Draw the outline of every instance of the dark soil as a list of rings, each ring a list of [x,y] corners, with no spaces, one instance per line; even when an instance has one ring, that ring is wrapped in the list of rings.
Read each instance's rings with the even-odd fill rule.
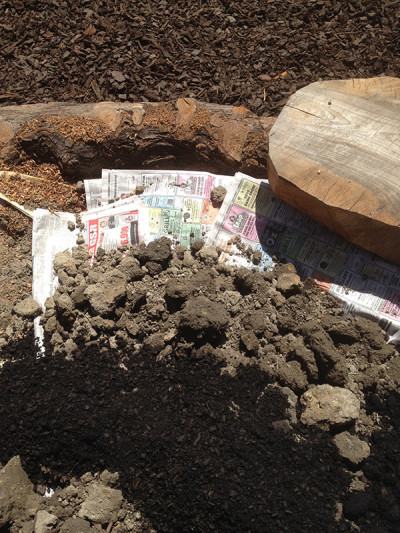
[[[230,1],[222,0],[168,1],[50,0],[15,0],[0,2],[0,60],[2,67],[0,74],[0,105],[61,101],[92,102],[102,100],[165,101],[184,96],[221,104],[243,105],[258,113],[276,114],[294,91],[311,82],[323,79],[399,75],[399,28],[400,6],[397,1],[385,0],[252,0]]]
[[[261,273],[215,264],[215,253],[206,249],[193,255],[179,246],[173,253],[166,238],[145,247],[132,247],[125,258],[120,250],[99,255],[90,270],[84,247],[74,249],[73,256],[56,256],[60,285],[44,316],[47,356],[38,360],[32,347],[32,334],[26,321],[27,334],[2,351],[7,361],[0,375],[0,399],[1,463],[19,453],[34,483],[64,483],[86,472],[117,471],[124,495],[157,531],[239,531],[355,531],[356,523],[362,531],[397,532],[399,513],[399,409],[400,357],[396,349],[385,344],[384,334],[377,325],[364,319],[344,319],[336,301],[318,289],[313,282],[286,284],[288,275],[294,275],[292,266],[280,265],[272,272]],[[361,400],[361,414],[351,432],[371,444],[371,455],[360,467],[350,466],[336,451],[331,433],[300,424],[287,396],[297,398],[308,388],[325,382],[352,390]]]
[[[278,276],[293,272],[282,264],[275,272],[263,274],[225,269],[178,250],[173,254],[163,245],[131,250],[126,259],[117,251],[99,260],[90,271],[84,257],[76,258],[76,269],[60,271],[61,287],[45,316],[47,356],[37,360],[30,323],[10,314],[16,301],[31,291],[30,222],[7,206],[0,211],[0,365],[0,456],[2,464],[18,453],[35,484],[65,484],[86,472],[117,471],[124,496],[158,532],[360,531],[370,533],[398,532],[400,520],[400,394],[400,357],[397,349],[386,345],[383,332],[371,321],[343,318],[339,305],[309,282],[291,285]],[[349,1],[297,0],[159,2],[31,0],[0,3],[0,105],[63,101],[92,102],[104,100],[165,101],[184,96],[215,103],[246,106],[258,114],[276,115],[293,92],[315,80],[399,74],[399,31],[400,5],[398,1],[354,0]],[[361,400],[361,416],[349,430],[371,446],[371,455],[357,468],[338,455],[331,433],[300,424],[289,405],[287,388],[299,399],[306,389],[325,383],[350,389]],[[32,188],[15,180],[2,192],[29,206],[77,211],[83,207],[71,183],[64,182],[57,169],[26,162],[18,171],[53,177],[37,198]],[[116,532],[132,531],[122,518]],[[74,511],[67,505],[63,517]]]

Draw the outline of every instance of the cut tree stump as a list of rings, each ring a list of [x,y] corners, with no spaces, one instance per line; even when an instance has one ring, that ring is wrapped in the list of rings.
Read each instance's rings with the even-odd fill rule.
[[[269,180],[275,194],[352,242],[391,261],[400,263],[400,79],[389,77],[318,82],[301,89],[290,98],[270,132],[269,141]]]

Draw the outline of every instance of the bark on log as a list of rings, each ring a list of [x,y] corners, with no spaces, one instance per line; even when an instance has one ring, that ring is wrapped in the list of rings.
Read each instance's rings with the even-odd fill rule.
[[[379,78],[316,82],[298,91],[290,98],[270,132],[269,145],[269,181],[274,192],[289,203],[324,224],[350,241],[391,261],[400,263],[400,79],[388,77]]]
[[[16,162],[22,153],[40,163],[56,163],[65,177],[99,177],[102,168],[115,168],[192,169],[228,173],[240,170],[265,179],[267,173],[268,133],[275,119],[254,117],[246,108],[213,105],[182,98],[170,103],[119,103],[79,104],[59,103],[13,106],[0,108],[0,160],[7,162]]]

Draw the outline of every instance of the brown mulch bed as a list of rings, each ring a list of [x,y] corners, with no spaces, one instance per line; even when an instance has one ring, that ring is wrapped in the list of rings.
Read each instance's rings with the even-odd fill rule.
[[[185,96],[222,104],[244,105],[258,114],[277,114],[291,93],[309,83],[321,79],[399,75],[399,34],[400,2],[389,0],[285,0],[262,0],[156,1],[62,0],[14,0],[0,3],[0,63],[0,105],[61,101],[93,102],[98,100],[163,101]]]

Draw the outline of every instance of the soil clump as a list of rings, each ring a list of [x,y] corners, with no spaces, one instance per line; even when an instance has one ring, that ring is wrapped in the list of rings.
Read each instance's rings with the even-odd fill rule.
[[[45,330],[46,357],[37,358],[32,346],[32,319],[17,305],[11,327],[18,331],[2,349],[3,366],[0,375],[0,428],[3,435],[0,460],[3,465],[17,454],[36,487],[57,487],[55,494],[17,520],[9,519],[7,532],[30,531],[28,523],[49,524],[58,531],[68,531],[79,523],[83,531],[118,528],[118,531],[317,531],[323,529],[327,531],[396,531],[400,506],[398,468],[400,353],[386,343],[384,331],[366,319],[345,317],[338,303],[309,280],[301,282],[291,265],[280,264],[272,271],[239,269],[218,263],[218,249],[172,247],[165,237],[153,243],[97,254],[91,268],[86,246],[78,246],[55,257],[55,267],[60,284],[41,319]],[[116,473],[112,488],[102,481],[103,471]],[[104,513],[95,506],[100,498],[110,502]]]

